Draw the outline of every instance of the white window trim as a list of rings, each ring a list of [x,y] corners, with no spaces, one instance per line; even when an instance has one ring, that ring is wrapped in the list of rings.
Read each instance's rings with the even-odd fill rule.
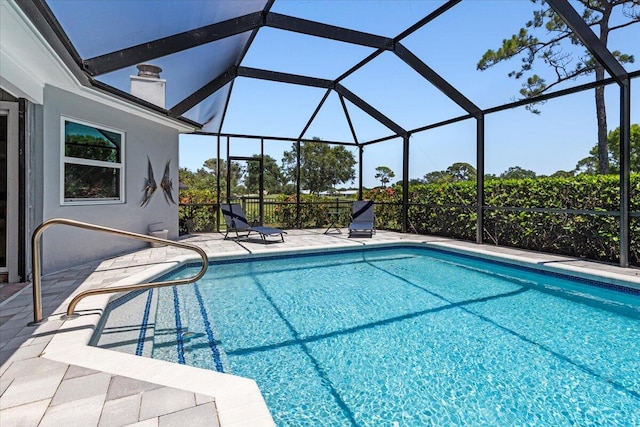
[[[116,204],[122,204],[126,203],[125,192],[125,160],[126,136],[125,131],[94,123],[89,122],[66,116],[61,116],[60,125],[60,205],[62,206],[95,205]],[[73,157],[67,157],[65,154],[65,124],[66,120],[72,122],[87,126],[101,129],[121,135],[121,152],[120,163],[116,163]],[[91,198],[83,199],[65,199],[65,166],[67,163],[91,166],[105,167],[120,170],[120,198],[107,198],[95,199]]]

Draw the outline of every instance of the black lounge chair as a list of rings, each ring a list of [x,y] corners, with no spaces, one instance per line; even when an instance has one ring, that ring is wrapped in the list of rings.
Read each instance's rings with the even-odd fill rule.
[[[247,220],[243,210],[240,204],[220,204],[220,208],[225,219],[227,231],[223,239],[227,239],[229,232],[235,231],[236,235],[235,241],[241,237],[248,237],[253,232],[258,233],[265,244],[266,242],[266,237],[269,236],[279,235],[283,243],[284,241],[283,235],[287,232],[276,228],[261,226],[250,225]],[[238,233],[243,233],[246,232],[247,234],[242,236]]]
[[[370,237],[375,233],[374,220],[374,201],[354,201],[353,206],[352,221],[349,226],[349,237],[356,235],[360,235]]]

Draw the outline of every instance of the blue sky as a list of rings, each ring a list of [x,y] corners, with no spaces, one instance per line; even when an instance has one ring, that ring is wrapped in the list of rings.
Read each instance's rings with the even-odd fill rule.
[[[519,31],[538,6],[526,0],[465,0],[401,42],[480,108],[493,107],[516,99],[522,82],[507,77],[508,72],[517,68],[519,58],[482,72],[476,70],[477,62],[488,48],[498,49],[502,40]],[[486,173],[499,174],[516,165],[544,174],[573,169],[596,143],[594,92],[589,91],[550,101],[541,107],[542,114],[534,115],[520,108],[486,116]],[[84,58],[141,42],[137,38],[151,35],[150,39],[229,18],[207,7],[207,2],[191,2],[194,11],[184,11],[186,3],[165,0],[148,22],[122,22],[122,11],[111,2],[92,2],[92,8],[79,8],[76,1],[48,0],[71,38]],[[344,81],[343,85],[404,128],[412,129],[462,115],[464,111],[393,54],[387,51]],[[223,131],[229,133],[298,137],[326,90],[237,77]],[[334,79],[373,51],[369,48],[263,27],[241,65],[249,67]],[[440,0],[276,0],[271,11],[389,37],[393,37],[444,3]],[[420,178],[430,171],[445,169],[454,162],[467,162],[475,166],[475,120],[466,121],[416,134],[411,137],[410,178]],[[353,141],[337,95],[332,93],[305,136],[330,140]],[[402,172],[402,140],[397,139],[366,147],[363,178],[365,186],[376,186],[375,167],[389,166],[400,180]],[[217,156],[214,137],[181,136],[179,165],[194,170],[200,168],[205,160]],[[636,55],[638,62],[626,66],[629,71],[640,69],[640,23],[610,34],[609,48]],[[390,135],[390,131],[348,102],[346,103],[360,142]],[[611,85],[606,91],[609,129],[616,128],[619,121],[618,88]],[[259,142],[232,139],[231,156],[247,156],[259,152]],[[192,60],[172,62],[191,72],[191,85],[198,88],[212,76],[197,72],[199,64]],[[176,92],[185,97],[192,89],[171,79],[173,69],[165,69],[162,74],[167,80],[167,98],[176,98]],[[128,76],[136,72],[126,69],[100,79],[123,90],[128,90]],[[266,141],[265,152],[280,161],[283,151],[291,149],[291,143]],[[632,103],[632,123],[640,123],[640,90],[635,79]],[[224,54],[213,45],[194,48],[191,57],[204,58]],[[114,34],[111,23],[118,21],[123,29],[130,24],[140,26],[139,31],[129,30]],[[554,78],[543,64],[538,64],[534,70],[550,82]],[[84,46],[80,36],[88,27],[96,37]],[[239,0],[243,8],[249,13],[255,8],[255,0]],[[126,0],[131,9],[148,6],[148,2]],[[560,89],[591,81],[590,77],[564,84]],[[579,55],[581,51],[569,48],[566,52]],[[581,10],[577,2],[571,1],[576,9]],[[104,19],[94,20],[96,12]]]
[[[503,39],[517,32],[532,15],[533,5],[523,0],[466,0],[402,42],[406,46],[474,103],[483,109],[516,100],[522,82],[507,77],[507,73],[519,66],[516,59],[483,72],[476,70],[477,61],[488,48],[498,49]],[[486,173],[499,174],[516,165],[544,174],[573,169],[596,142],[595,108],[593,91],[588,91],[547,102],[541,108],[542,114],[536,115],[520,108],[486,116]],[[391,53],[386,53],[343,82],[345,86],[407,130],[465,114],[462,110]],[[238,78],[223,130],[230,133],[297,136],[324,94],[322,90]],[[263,27],[242,65],[325,78],[334,78],[370,53],[369,49]],[[392,37],[443,3],[434,1],[311,1],[277,1],[271,11]],[[475,120],[467,121],[416,134],[411,137],[410,177],[418,178],[431,171],[444,169],[455,162],[461,161],[475,165]],[[364,163],[364,186],[376,186],[375,167],[383,165],[391,168],[400,179],[402,171],[402,141],[398,139],[366,147]],[[333,93],[305,136],[317,136],[323,139],[353,141],[337,97]],[[180,165],[194,170],[201,166],[204,159],[216,156],[214,140],[187,137],[181,140]],[[640,57],[640,23],[611,34],[609,47]],[[388,130],[349,104],[349,109],[360,142],[390,134]],[[614,129],[619,121],[618,88],[611,85],[606,91],[609,129]],[[259,151],[257,144],[244,140],[232,140],[231,155],[249,155]],[[279,161],[291,143],[266,143],[265,152]],[[632,123],[640,122],[640,91],[636,90],[632,100]],[[540,63],[535,71],[553,81],[549,71]],[[588,82],[589,78],[563,85],[558,89]],[[640,62],[626,66],[632,71],[640,68]]]

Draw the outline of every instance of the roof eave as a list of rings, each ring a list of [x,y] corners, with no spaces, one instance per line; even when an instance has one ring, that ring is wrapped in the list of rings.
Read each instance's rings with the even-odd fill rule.
[[[170,126],[175,128],[182,132],[191,132],[202,128],[202,124],[196,122],[181,116],[172,118],[169,111],[92,78],[86,72],[82,65],[82,60],[44,0],[15,0],[15,3],[49,46],[63,67],[68,70],[77,84],[79,88],[84,87],[83,94],[89,89],[93,92],[101,93],[101,97],[105,95],[113,98],[119,105],[128,104],[138,112],[145,111],[166,122]]]

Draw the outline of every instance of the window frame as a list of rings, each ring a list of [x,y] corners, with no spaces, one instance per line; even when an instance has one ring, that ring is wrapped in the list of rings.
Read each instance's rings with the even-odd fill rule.
[[[67,116],[61,116],[60,123],[60,206],[94,205],[119,204],[126,204],[125,192],[126,132],[122,130],[82,120]],[[118,134],[120,135],[120,163],[66,156],[66,122],[70,122]],[[107,198],[66,198],[65,193],[66,165],[68,164],[109,168],[119,171],[119,197]]]

